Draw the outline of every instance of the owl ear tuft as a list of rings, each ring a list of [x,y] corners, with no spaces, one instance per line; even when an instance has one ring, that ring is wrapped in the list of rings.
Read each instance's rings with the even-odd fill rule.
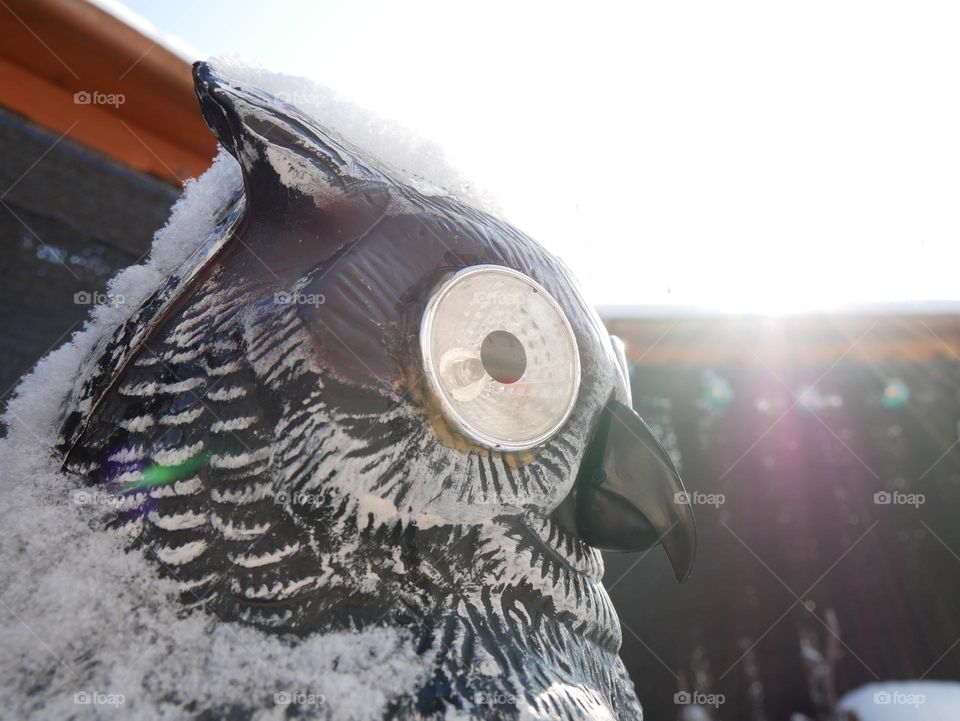
[[[357,185],[366,185],[364,181],[383,180],[383,175],[369,159],[338,136],[281,99],[248,84],[223,77],[205,62],[196,62],[193,67],[195,88],[204,118],[222,146],[236,158],[242,168],[246,195],[253,205],[263,201],[274,203],[299,195],[310,197],[319,207],[351,193]]]

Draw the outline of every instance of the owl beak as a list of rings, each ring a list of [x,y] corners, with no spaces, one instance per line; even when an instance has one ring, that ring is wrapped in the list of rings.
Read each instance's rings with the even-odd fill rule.
[[[587,543],[602,550],[621,551],[641,551],[660,543],[664,548],[679,582],[684,582],[690,576],[696,551],[697,537],[692,508],[678,472],[666,451],[646,424],[634,410],[618,401],[611,399],[606,406],[575,485],[577,534]]]

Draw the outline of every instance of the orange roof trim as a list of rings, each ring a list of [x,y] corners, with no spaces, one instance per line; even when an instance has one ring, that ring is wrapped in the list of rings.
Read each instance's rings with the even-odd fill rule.
[[[216,142],[201,117],[194,92],[190,64],[98,7],[79,0],[7,0],[0,8],[0,104],[50,130],[103,153],[135,169],[175,184],[203,173],[216,153]]]

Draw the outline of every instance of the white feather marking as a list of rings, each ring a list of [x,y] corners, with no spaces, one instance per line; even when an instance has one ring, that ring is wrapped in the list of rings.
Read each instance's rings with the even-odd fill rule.
[[[210,467],[217,469],[237,469],[245,467],[265,458],[269,454],[269,449],[259,449],[253,453],[247,452],[236,454],[217,454],[212,456],[210,460]]]
[[[156,548],[156,557],[164,564],[177,566],[185,564],[199,557],[207,549],[207,543],[201,540],[192,542],[176,547],[167,546]]]
[[[155,422],[153,417],[149,415],[143,415],[130,419],[126,419],[119,422],[118,425],[122,428],[132,433],[140,433],[153,426]]]
[[[158,486],[150,490],[150,497],[156,499],[173,497],[194,495],[202,489],[202,483],[198,476],[190,479],[179,481],[173,484]]]
[[[204,382],[204,378],[200,377],[195,377],[163,385],[161,389],[164,393],[168,393],[174,395],[182,393],[193,389],[199,386]]]
[[[191,362],[195,360],[204,353],[205,348],[201,345],[189,350],[180,352],[172,355],[166,358],[166,361],[171,364],[175,364]]]
[[[231,361],[219,366],[212,366],[208,364],[203,364],[204,369],[210,376],[217,377],[224,376],[242,369],[242,364],[238,361]]]
[[[124,447],[110,454],[107,459],[109,462],[118,463],[126,463],[140,460],[144,458],[145,452],[141,445]]]
[[[246,388],[239,386],[234,386],[225,388],[218,388],[206,395],[208,399],[215,402],[222,402],[229,401],[244,397],[247,392]]]
[[[211,432],[216,433],[229,432],[246,429],[258,420],[256,416],[245,416],[224,420],[214,422],[211,426]]]
[[[203,405],[196,408],[187,410],[177,414],[161,416],[159,421],[161,425],[169,425],[173,426],[186,425],[192,423],[198,419],[204,410]]]
[[[319,580],[317,577],[313,576],[297,580],[286,584],[276,583],[268,587],[265,584],[258,587],[252,587],[241,590],[243,596],[250,599],[283,599],[292,596],[299,590],[315,583]]]
[[[300,550],[300,543],[295,543],[277,551],[260,555],[255,555],[251,554],[245,555],[231,556],[231,561],[245,568],[255,568],[276,563]]]
[[[214,526],[226,540],[247,540],[254,539],[260,536],[270,528],[270,524],[258,524],[251,527],[243,527],[234,525],[232,521],[223,519],[216,515],[212,515],[210,520]]]
[[[216,488],[211,489],[211,499],[218,503],[223,503],[235,505],[247,505],[271,497],[274,493],[274,488],[272,483],[261,483],[259,484],[251,484],[237,490],[227,490]]]
[[[154,525],[163,530],[172,531],[194,528],[203,525],[207,522],[206,516],[192,511],[187,511],[183,513],[170,515],[161,515],[156,511],[152,511],[147,517]]]
[[[160,465],[166,466],[179,465],[197,456],[204,448],[204,444],[201,440],[196,443],[183,448],[158,451],[153,454],[153,461]]]
[[[129,470],[131,471],[126,471],[110,479],[110,483],[116,485],[125,485],[139,482],[143,476],[143,472],[139,470]]]
[[[211,573],[197,579],[179,581],[179,586],[182,591],[190,591],[196,588],[204,585],[217,578],[216,574]]]

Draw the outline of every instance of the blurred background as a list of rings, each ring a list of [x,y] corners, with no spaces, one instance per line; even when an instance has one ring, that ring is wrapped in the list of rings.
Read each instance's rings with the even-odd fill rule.
[[[0,0],[0,387],[5,401],[21,373],[76,331],[116,270],[141,260],[185,182],[208,168],[217,148],[196,107],[188,62],[211,55],[234,52],[275,71],[310,77],[442,144],[450,162],[497,196],[504,215],[567,260],[611,330],[627,342],[636,406],[680,466],[697,515],[701,549],[692,582],[676,586],[662,552],[608,557],[606,581],[624,626],[623,655],[649,719],[726,721],[841,718],[843,694],[876,681],[960,680],[960,424],[960,211],[960,99],[955,90],[960,57],[960,9],[948,3],[831,2],[643,4],[630,10],[609,5],[296,2],[254,4],[138,1]],[[873,708],[855,707],[858,719],[920,718],[919,710],[870,697]]]

